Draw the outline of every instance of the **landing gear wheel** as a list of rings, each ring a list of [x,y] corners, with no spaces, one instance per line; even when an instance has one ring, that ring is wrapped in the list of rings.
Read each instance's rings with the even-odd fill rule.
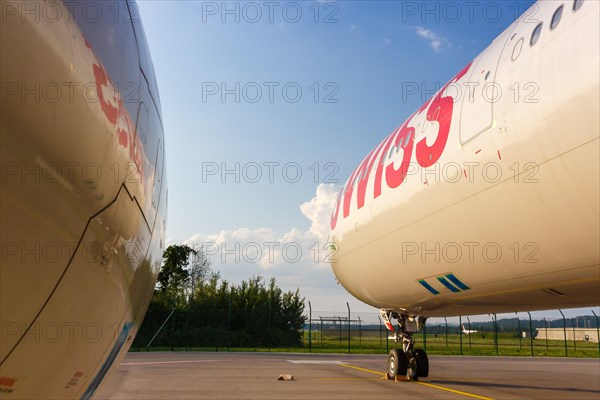
[[[424,377],[422,378],[428,377],[429,370],[429,366],[428,357],[425,351],[421,349],[416,349],[414,353],[414,356],[417,362],[417,375],[420,377]]]
[[[401,380],[418,380],[419,377],[427,377],[429,372],[429,365],[427,356],[424,350],[414,348],[414,334],[424,328],[425,324],[427,318],[422,316],[399,313],[397,311],[380,309],[381,318],[388,329],[393,332],[393,339],[395,343],[401,344],[401,348],[392,350],[389,354],[388,361],[388,371],[386,374],[389,379],[395,379],[401,376]],[[390,321],[392,319],[396,319],[398,323],[398,328],[396,331]]]
[[[395,379],[396,376],[406,376],[407,370],[407,357],[402,349],[392,349],[389,354],[388,361],[388,374],[390,379]]]
[[[425,351],[421,349],[416,349],[408,361],[408,378],[411,380],[417,380],[421,377],[423,378],[428,376],[429,370],[429,366],[428,359],[427,355]]]

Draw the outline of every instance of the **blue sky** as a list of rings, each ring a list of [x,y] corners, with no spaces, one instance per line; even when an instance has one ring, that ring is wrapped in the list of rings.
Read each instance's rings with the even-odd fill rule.
[[[443,15],[443,10],[436,14],[412,15],[398,2],[339,1],[335,8],[325,9],[327,3],[293,2],[302,7],[302,19],[291,24],[294,8],[288,7],[286,19],[282,5],[274,8],[273,23],[269,21],[268,8],[260,1],[263,16],[258,23],[250,22],[252,9],[241,10],[244,3],[228,2],[228,7],[240,6],[240,23],[235,23],[235,15],[225,15],[222,8],[213,16],[208,5],[223,7],[222,2],[170,2],[142,1],[139,5],[152,53],[160,90],[167,141],[170,203],[168,235],[179,241],[197,233],[211,233],[216,230],[267,225],[279,230],[309,224],[297,210],[299,203],[315,194],[314,172],[307,168],[315,163],[335,162],[340,168],[335,177],[342,182],[364,155],[401,122],[422,102],[419,94],[402,99],[402,83],[413,82],[431,89],[445,82],[479,53],[513,20],[515,4],[505,7],[499,22],[483,16],[483,8],[475,9],[473,23],[469,22],[468,8],[462,6],[463,18],[454,23]],[[285,181],[236,184],[231,174],[224,185],[218,175],[202,183],[200,160],[221,163],[273,162],[299,162],[303,168],[303,179],[294,184]],[[224,103],[218,94],[202,99],[202,88],[213,83],[226,83],[228,88],[255,82],[263,88],[262,99],[254,104],[227,94]],[[280,89],[289,82],[299,84],[303,92],[298,103],[287,102]],[[431,46],[432,40],[418,34],[419,27],[429,30],[443,41],[438,51]],[[320,21],[332,14],[333,23],[314,23],[314,4],[320,7]],[[265,82],[279,83],[271,104]],[[336,88],[340,90],[331,98],[339,103],[324,103],[326,96]],[[320,85],[319,102],[315,101],[314,82]],[[327,90],[323,87],[329,82],[335,83]],[[248,100],[255,94],[248,92]]]
[[[169,196],[167,235],[172,242],[192,242],[237,240],[241,243],[292,240],[310,246],[329,222],[327,205],[336,194],[335,180],[341,185],[360,160],[431,94],[468,63],[530,5],[530,1],[471,2],[471,6],[461,2],[340,1],[336,2],[244,2],[138,1],[158,79],[166,138]],[[223,260],[219,252],[213,258],[213,266],[226,278],[236,282],[255,273],[275,277],[286,290],[300,286],[304,295],[323,309],[343,308],[348,300],[357,308],[367,309],[336,284],[329,268],[305,259],[290,264],[280,259],[268,264]],[[414,95],[406,95],[407,84],[427,89]],[[221,175],[223,167],[234,170],[239,162],[239,182],[234,174]],[[231,90],[222,98],[222,88]]]

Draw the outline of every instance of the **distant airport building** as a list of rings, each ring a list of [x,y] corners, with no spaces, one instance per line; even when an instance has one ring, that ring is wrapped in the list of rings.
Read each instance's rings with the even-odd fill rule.
[[[574,340],[574,334],[577,341],[583,341],[598,342],[598,334],[596,329],[580,328],[575,328],[575,329],[567,327],[566,332],[566,339],[571,341]],[[537,339],[545,340],[547,335],[547,339],[554,340],[565,340],[565,330],[562,328],[538,328],[536,338]]]

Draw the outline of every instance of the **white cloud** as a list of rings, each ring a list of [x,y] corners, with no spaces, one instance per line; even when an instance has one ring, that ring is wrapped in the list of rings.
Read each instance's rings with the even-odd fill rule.
[[[244,226],[233,230],[224,230],[210,234],[195,234],[182,243],[192,246],[202,244],[213,265],[213,269],[220,272],[222,278],[234,283],[246,280],[253,275],[262,275],[266,280],[275,277],[280,287],[285,290],[293,290],[300,288],[301,295],[312,301],[313,306],[327,309],[336,305],[345,305],[346,300],[359,305],[336,281],[328,262],[324,262],[330,251],[326,244],[329,236],[330,217],[334,207],[340,187],[333,184],[319,184],[313,197],[299,205],[299,211],[311,222],[307,229],[292,227],[285,232],[278,232],[268,227],[249,228]],[[369,309],[367,305],[362,304],[363,309]]]
[[[415,29],[417,35],[429,41],[429,45],[432,47],[435,52],[441,52],[445,46],[451,49],[452,44],[446,37],[440,36],[435,33],[431,30],[425,28],[421,26],[416,26]]]
[[[340,188],[334,184],[320,184],[317,188],[315,196],[311,200],[300,205],[300,209],[303,215],[311,221],[311,225],[309,229],[310,233],[319,238],[322,242],[326,241],[329,235],[330,225],[330,217],[336,202]]]
[[[320,184],[316,189],[315,194],[310,200],[300,204],[299,210],[311,223],[307,229],[292,227],[286,232],[277,232],[268,227],[249,228],[244,226],[233,230],[225,230],[207,235],[195,234],[182,243],[192,246],[203,246],[206,253],[213,263],[213,269],[219,271],[224,279],[237,283],[254,275],[261,275],[268,279],[274,276],[284,290],[294,290],[299,287],[302,292],[314,299],[320,295],[325,298],[333,291],[340,297],[344,292],[339,290],[328,263],[324,262],[329,250],[326,244],[328,239],[330,218],[340,187],[333,184]]]
[[[213,263],[213,269],[220,272],[222,278],[234,283],[246,280],[253,275],[262,275],[267,281],[272,277],[276,278],[278,286],[287,291],[299,288],[302,296],[306,298],[306,313],[308,313],[308,300],[312,305],[313,318],[323,315],[347,315],[346,301],[350,305],[353,315],[359,312],[364,323],[379,323],[378,311],[352,297],[336,281],[329,265],[323,262],[326,252],[322,249],[328,238],[330,216],[340,189],[339,185],[321,184],[317,187],[313,197],[299,206],[299,210],[310,222],[310,226],[305,230],[295,227],[290,228],[287,232],[279,233],[268,227],[251,228],[243,227],[228,231],[223,230],[209,235],[195,234],[182,243],[192,246],[204,244],[206,250],[214,253],[209,256]],[[489,320],[488,316],[472,316],[471,321]],[[441,318],[432,318],[429,323],[444,323]],[[296,248],[301,248],[302,254],[296,261]],[[167,244],[175,244],[173,238],[167,238]],[[284,254],[283,247],[288,244],[288,254]],[[459,319],[452,317],[448,321],[457,323]],[[314,247],[317,242],[320,247]],[[273,251],[269,252],[269,245]]]

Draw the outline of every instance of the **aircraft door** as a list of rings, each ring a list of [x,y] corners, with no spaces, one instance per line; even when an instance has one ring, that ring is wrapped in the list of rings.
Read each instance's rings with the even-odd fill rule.
[[[460,89],[462,94],[462,103],[460,123],[460,139],[462,146],[493,126],[494,104],[500,100],[502,93],[495,80],[502,52],[505,45],[508,34],[499,37],[474,61],[474,65],[469,79],[465,81]]]

